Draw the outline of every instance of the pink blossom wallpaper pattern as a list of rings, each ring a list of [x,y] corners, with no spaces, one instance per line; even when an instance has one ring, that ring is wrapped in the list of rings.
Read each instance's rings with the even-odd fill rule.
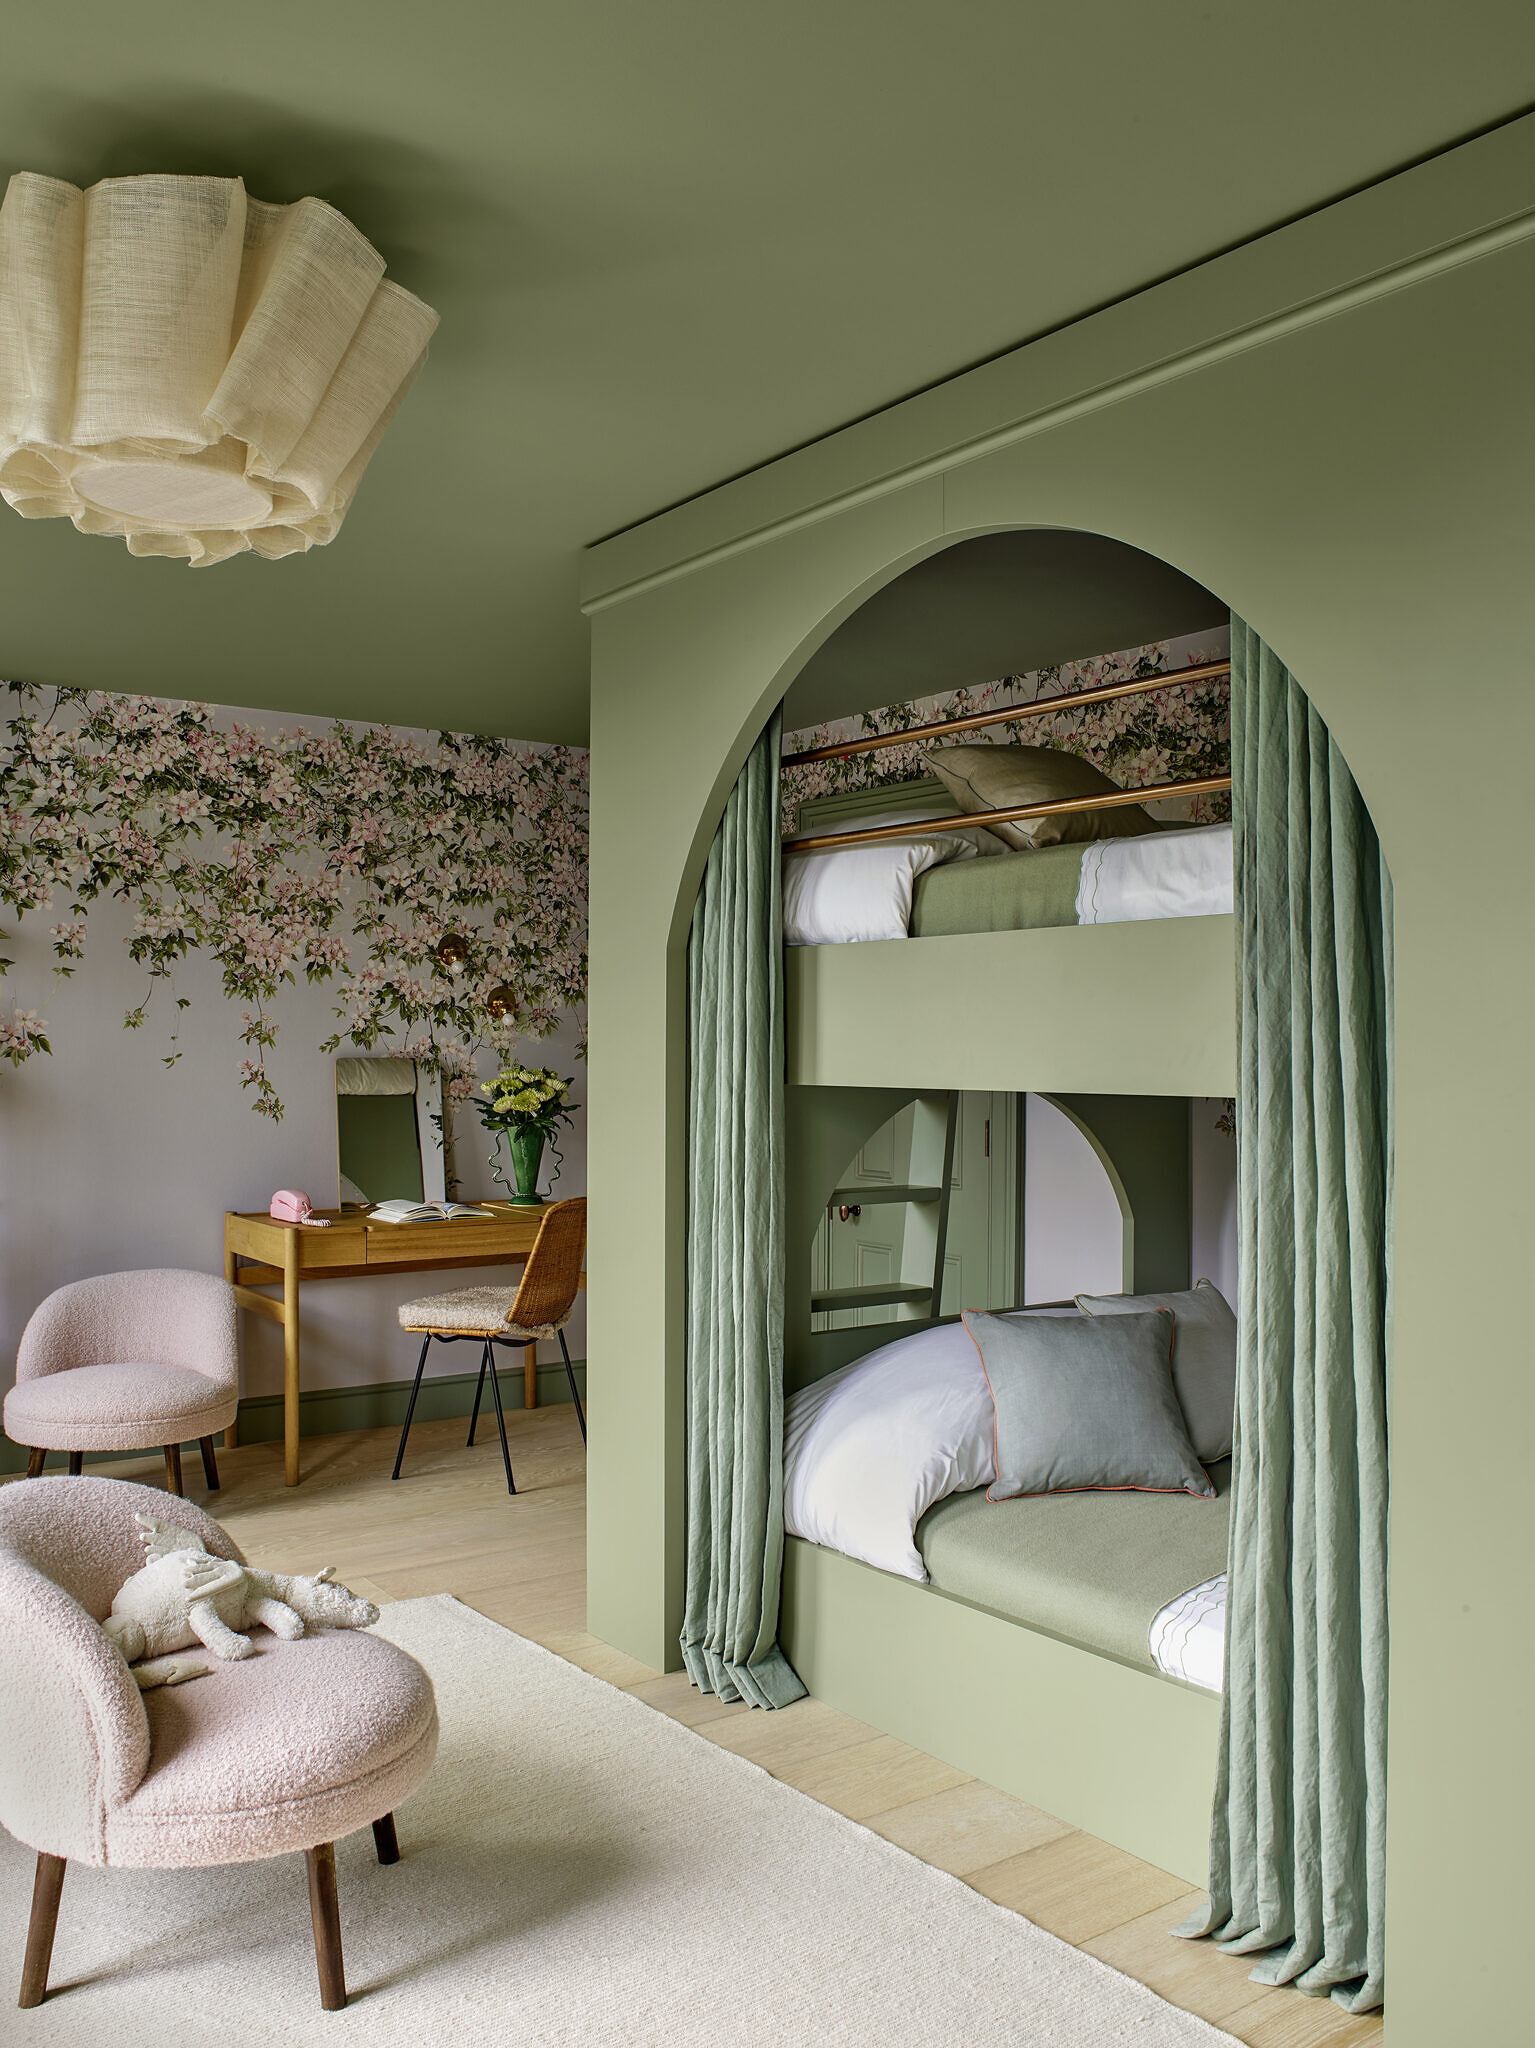
[[[450,1101],[468,1096],[476,1052],[549,1033],[564,1014],[584,1006],[586,974],[587,757],[584,750],[441,732],[428,743],[398,728],[333,722],[276,732],[215,717],[217,707],[11,684],[8,726],[0,752],[0,901],[17,919],[48,916],[57,976],[67,980],[84,956],[91,904],[108,895],[128,902],[135,918],[129,953],[145,972],[145,996],[123,1021],[139,1028],[158,989],[177,1007],[176,964],[195,951],[217,961],[226,997],[241,1010],[242,1079],[260,1113],[283,1114],[263,1058],[277,1040],[276,998],[299,977],[335,985],[337,1029],[324,1051],[348,1044],[417,1058],[443,1075]],[[0,1055],[16,1065],[49,1048],[45,1019],[15,1007],[0,1016]],[[463,960],[444,967],[434,950],[449,935],[463,940]],[[514,1011],[496,1016],[488,999],[510,988]]]

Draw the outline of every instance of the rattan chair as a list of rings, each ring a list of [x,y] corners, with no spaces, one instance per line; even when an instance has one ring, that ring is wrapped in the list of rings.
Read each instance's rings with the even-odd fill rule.
[[[563,1331],[573,1312],[582,1270],[586,1229],[586,1198],[574,1198],[549,1205],[517,1288],[470,1287],[421,1298],[399,1307],[400,1327],[424,1336],[392,1476],[399,1479],[413,1415],[431,1342],[479,1342],[482,1360],[466,1446],[472,1448],[487,1374],[492,1388],[508,1491],[516,1495],[494,1352],[497,1343],[523,1345],[552,1336],[559,1340],[583,1441],[586,1435],[584,1412]]]

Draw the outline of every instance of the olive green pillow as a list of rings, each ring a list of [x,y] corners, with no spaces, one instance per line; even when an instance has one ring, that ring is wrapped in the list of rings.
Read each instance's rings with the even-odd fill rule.
[[[966,1311],[962,1319],[980,1354],[995,1408],[995,1479],[986,1496],[991,1501],[1063,1491],[1126,1490],[1181,1492],[1213,1500],[1217,1493],[1190,1443],[1172,1381],[1170,1363],[1175,1318],[1166,1310],[1139,1315],[1103,1317],[1004,1317]]]
[[[1207,1464],[1232,1455],[1237,1353],[1237,1321],[1222,1293],[1208,1280],[1200,1280],[1192,1290],[1099,1297],[1079,1294],[1076,1305],[1088,1316],[1138,1315],[1161,1309],[1173,1311],[1177,1321],[1172,1360],[1172,1377],[1189,1435],[1198,1457]]]
[[[1042,747],[982,744],[958,744],[934,749],[923,755],[927,766],[946,786],[963,811],[972,813],[1061,799],[1110,793],[1120,787],[1087,761],[1072,754]],[[1017,850],[1125,836],[1139,836],[1159,830],[1157,823],[1140,805],[1121,805],[1102,810],[1072,812],[991,825],[990,829]]]

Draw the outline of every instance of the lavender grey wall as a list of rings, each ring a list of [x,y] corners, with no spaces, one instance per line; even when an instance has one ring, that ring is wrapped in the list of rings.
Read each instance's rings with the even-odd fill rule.
[[[158,988],[143,1028],[124,1031],[123,1014],[145,996],[145,976],[125,955],[132,917],[126,906],[106,901],[91,910],[86,960],[70,980],[53,984],[47,914],[30,917],[4,947],[17,964],[6,980],[15,999],[47,1017],[54,1056],[36,1055],[18,1070],[0,1066],[0,1385],[11,1385],[17,1343],[31,1310],[52,1288],[93,1274],[142,1266],[181,1266],[221,1273],[223,1210],[264,1208],[277,1187],[300,1187],[321,1207],[338,1200],[333,1058],[317,1050],[336,1025],[326,984],[286,989],[272,1009],[281,1029],[269,1066],[286,1112],[279,1125],[255,1114],[239,1080],[238,1008],[226,1002],[215,965],[193,957],[178,972],[177,989],[191,1004],[178,1014],[165,985]],[[417,1274],[309,1284],[303,1292],[303,1381],[306,1389],[366,1385],[410,1375],[417,1345],[397,1328],[396,1306],[438,1283]],[[553,1040],[520,1043],[517,1056],[574,1075],[578,1111],[557,1193],[585,1193],[585,1072],[569,1029]],[[281,1330],[265,1320],[242,1315],[242,1394],[281,1392]],[[479,1120],[466,1108],[456,1118],[458,1170],[467,1200],[494,1193]],[[488,1268],[442,1278],[441,1285],[515,1280],[515,1268]],[[443,1374],[466,1369],[461,1350],[434,1346],[432,1368]],[[585,1352],[584,1299],[567,1338],[577,1359]],[[168,1069],[162,1059],[175,1048],[182,1057]],[[557,1345],[540,1351],[558,1361]]]

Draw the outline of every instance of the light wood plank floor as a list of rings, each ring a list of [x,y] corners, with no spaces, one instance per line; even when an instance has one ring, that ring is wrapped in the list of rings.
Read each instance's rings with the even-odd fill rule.
[[[390,1484],[395,1433],[376,1431],[306,1440],[303,1485],[285,1489],[277,1443],[219,1453],[222,1491],[205,1495],[196,1455],[185,1462],[187,1492],[221,1521],[252,1558],[277,1571],[313,1570],[330,1562],[353,1589],[378,1602],[446,1591],[804,1791],[1257,2048],[1347,2048],[1383,2040],[1380,2016],[1350,2018],[1329,2002],[1251,1984],[1244,1962],[1168,1934],[1200,1898],[1186,1883],[811,1698],[771,1715],[699,1695],[681,1674],[661,1675],[584,1631],[584,1459],[573,1410],[561,1404],[507,1416],[519,1496],[507,1498],[494,1428],[468,1451],[461,1420],[416,1425],[401,1480]],[[100,1468],[159,1484],[158,1459]]]

